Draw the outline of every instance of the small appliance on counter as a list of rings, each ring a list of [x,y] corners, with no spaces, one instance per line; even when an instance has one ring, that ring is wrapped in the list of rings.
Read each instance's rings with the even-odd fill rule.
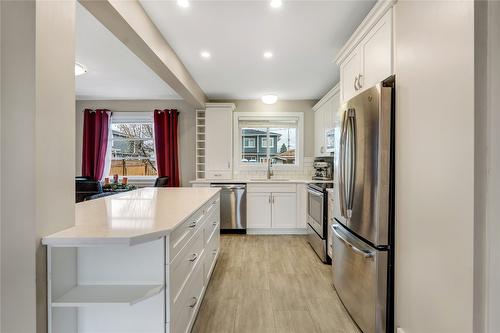
[[[319,157],[314,160],[313,165],[314,171],[312,179],[315,180],[327,180],[325,181],[333,180],[333,157]]]
[[[328,224],[328,196],[327,189],[333,188],[333,157],[322,157],[316,158],[313,163],[314,173],[312,179],[319,181],[316,183],[309,183],[307,189],[307,226],[308,242],[324,264],[328,264],[332,261],[327,252]]]

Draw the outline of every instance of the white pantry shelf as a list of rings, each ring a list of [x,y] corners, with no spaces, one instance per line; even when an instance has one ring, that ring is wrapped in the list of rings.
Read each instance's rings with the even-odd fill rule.
[[[52,307],[79,307],[99,305],[121,304],[128,305],[133,305],[139,302],[147,299],[159,293],[163,290],[163,285],[77,285],[60,297],[52,302]]]

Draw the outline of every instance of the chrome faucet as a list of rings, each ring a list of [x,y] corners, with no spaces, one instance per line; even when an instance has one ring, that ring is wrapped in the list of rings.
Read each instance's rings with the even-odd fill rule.
[[[269,181],[274,174],[272,170],[272,162],[271,158],[268,158],[267,163],[267,178]]]

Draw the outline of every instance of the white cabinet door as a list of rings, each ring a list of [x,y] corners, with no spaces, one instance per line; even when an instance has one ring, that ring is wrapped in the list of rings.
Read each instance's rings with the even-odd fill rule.
[[[314,125],[315,123],[314,130],[315,128],[314,137],[314,155],[315,157],[322,156],[324,149],[324,138],[323,140],[324,134],[323,136],[324,130],[324,111],[323,107],[321,107],[315,111],[314,112]]]
[[[297,213],[295,208],[296,202],[296,193],[272,193],[272,228],[295,228],[296,226]]]
[[[272,215],[271,212],[271,207],[272,193],[247,193],[247,228],[271,228],[272,225],[271,220]]]
[[[355,85],[356,78],[361,74],[362,64],[362,55],[360,47],[355,48],[352,52],[340,66],[341,93],[341,102],[345,102],[358,93],[357,88]]]
[[[231,171],[232,159],[232,110],[229,108],[207,108],[205,114],[206,120],[205,118],[206,162],[206,171]]]
[[[392,10],[389,10],[372,29],[368,35],[362,40],[363,58],[363,76],[360,81],[361,88],[358,92],[362,91],[369,88],[390,76],[393,72],[392,67],[393,60],[392,53]]]
[[[305,184],[298,184],[297,187],[297,217],[296,221],[297,221],[296,227],[298,228],[305,229],[307,224],[307,185]]]

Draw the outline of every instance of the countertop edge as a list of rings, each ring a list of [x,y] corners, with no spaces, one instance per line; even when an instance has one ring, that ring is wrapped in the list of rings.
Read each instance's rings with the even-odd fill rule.
[[[100,236],[92,237],[87,236],[77,237],[72,237],[58,236],[58,234],[63,233],[68,230],[76,228],[78,226],[73,226],[59,231],[55,233],[42,237],[41,241],[42,245],[53,247],[81,247],[104,246],[131,246],[140,244],[159,239],[168,235],[184,222],[194,213],[215,197],[220,194],[220,189],[215,189],[214,187],[215,193],[206,200],[202,202],[187,216],[174,224],[171,228],[167,228],[163,230],[156,230],[149,232],[140,233],[130,236],[98,237]]]

